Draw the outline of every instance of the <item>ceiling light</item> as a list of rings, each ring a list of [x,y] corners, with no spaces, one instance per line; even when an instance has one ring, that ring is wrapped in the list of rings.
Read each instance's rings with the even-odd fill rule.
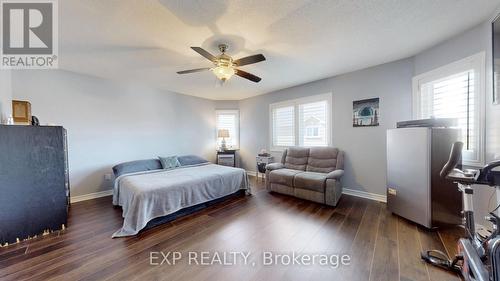
[[[217,77],[219,82],[217,85],[222,85],[234,75],[236,75],[256,83],[261,81],[261,78],[252,74],[239,69],[239,67],[256,63],[267,60],[262,54],[252,55],[235,60],[230,56],[225,53],[228,47],[225,43],[218,46],[221,54],[217,56],[212,55],[207,51],[200,47],[190,47],[195,51],[212,62],[213,67],[209,67],[186,70],[176,72],[179,74],[186,74],[210,70]]]
[[[225,66],[218,66],[212,69],[213,73],[217,76],[217,78],[223,81],[229,80],[235,73],[235,71],[233,67]]]

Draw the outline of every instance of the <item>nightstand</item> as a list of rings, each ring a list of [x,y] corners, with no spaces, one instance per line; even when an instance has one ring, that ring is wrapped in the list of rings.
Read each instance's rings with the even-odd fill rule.
[[[216,164],[225,166],[236,167],[236,150],[226,150],[224,151],[217,151],[217,160]]]
[[[264,179],[264,177],[266,170],[266,165],[273,162],[273,156],[269,155],[270,156],[256,156],[257,178],[258,180],[259,176],[259,173],[262,174],[262,179]]]

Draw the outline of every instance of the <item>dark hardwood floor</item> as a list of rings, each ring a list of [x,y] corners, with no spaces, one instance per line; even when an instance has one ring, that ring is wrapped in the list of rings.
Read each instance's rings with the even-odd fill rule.
[[[121,209],[113,208],[109,197],[72,204],[67,230],[6,247],[0,249],[0,280],[175,280],[459,280],[458,276],[427,265],[420,260],[420,250],[434,248],[449,252],[452,256],[455,252],[455,243],[460,234],[458,230],[430,232],[410,222],[392,215],[386,209],[385,204],[344,195],[336,208],[321,205],[265,191],[261,182],[252,177],[253,196],[234,198],[191,215],[140,233],[137,237],[111,239],[111,235],[122,225]],[[288,265],[268,266],[263,264],[261,256],[265,250],[277,254],[348,254],[351,259],[350,265],[334,268],[322,265]],[[210,254],[234,251],[250,252],[255,264],[221,265],[190,265],[186,256],[189,251],[199,253],[206,250]],[[174,265],[150,265],[150,252],[180,251],[184,257]]]

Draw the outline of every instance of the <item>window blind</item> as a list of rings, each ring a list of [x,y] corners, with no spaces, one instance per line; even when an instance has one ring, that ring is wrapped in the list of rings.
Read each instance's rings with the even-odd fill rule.
[[[229,138],[225,138],[226,144],[229,148],[233,148],[234,149],[239,148],[239,112],[236,110],[225,110],[221,111],[216,111],[216,123],[217,131],[221,129],[227,129],[229,132]],[[222,139],[217,138],[217,142],[218,148],[221,144]]]
[[[291,146],[295,145],[295,106],[284,106],[282,107],[278,107],[273,109],[272,113],[273,139],[273,146]]]
[[[330,143],[331,127],[331,104],[332,94],[323,94],[321,95],[311,96],[299,99],[282,102],[270,105],[271,139],[272,149],[280,150],[290,146],[328,146]]]
[[[485,53],[481,52],[421,74],[417,76],[413,77],[413,117],[417,119],[434,117],[437,118],[453,118],[457,120],[457,124],[461,131],[461,140],[464,144],[464,148],[462,154],[464,164],[478,167],[484,165],[484,106],[483,102],[485,95]]]
[[[421,89],[421,102],[420,104],[421,118],[454,118],[458,120],[458,125],[462,131],[461,140],[464,144],[465,150],[474,151],[478,150],[478,134],[476,125],[478,116],[476,109],[475,71],[472,69],[437,80],[422,84]]]

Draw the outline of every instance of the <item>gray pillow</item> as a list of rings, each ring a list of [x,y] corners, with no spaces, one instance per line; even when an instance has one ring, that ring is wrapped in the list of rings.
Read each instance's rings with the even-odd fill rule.
[[[199,164],[208,163],[209,161],[201,157],[194,155],[182,155],[184,156],[179,156],[178,159],[180,163],[181,166],[195,165]]]
[[[122,163],[117,165],[112,168],[114,173],[115,177],[118,177],[123,174],[139,172],[151,170],[157,170],[162,169],[161,162],[157,159],[149,159],[147,160],[140,160]]]
[[[158,157],[161,163],[163,169],[172,169],[181,166],[179,162],[178,157],[176,156],[162,157],[160,156]]]

